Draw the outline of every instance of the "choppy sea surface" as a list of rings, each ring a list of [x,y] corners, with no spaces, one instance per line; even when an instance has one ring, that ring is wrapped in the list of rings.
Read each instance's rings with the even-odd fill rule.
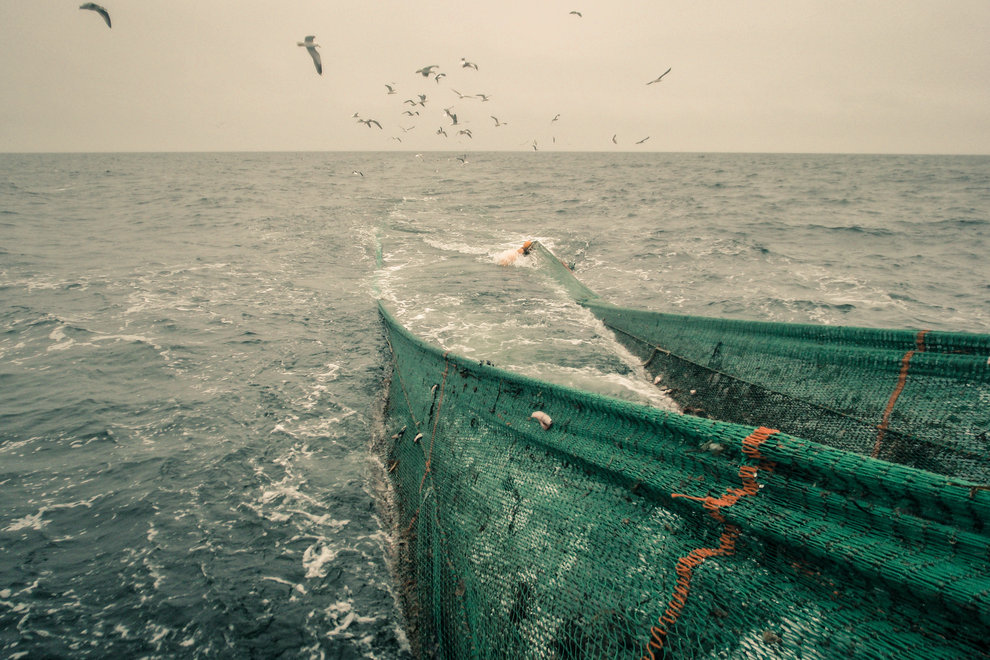
[[[378,515],[383,470],[371,444],[388,358],[375,303],[380,297],[414,332],[449,349],[545,379],[659,406],[668,405],[609,333],[523,256],[506,267],[496,263],[527,240],[537,239],[574,267],[582,281],[612,303],[673,312],[777,321],[990,332],[990,157],[924,156],[690,154],[519,153],[0,154],[0,657],[200,657],[401,658],[409,655],[387,558],[390,534]]]

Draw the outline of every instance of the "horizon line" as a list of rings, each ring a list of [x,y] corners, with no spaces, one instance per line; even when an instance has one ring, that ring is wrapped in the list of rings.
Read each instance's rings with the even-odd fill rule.
[[[10,151],[0,150],[0,155],[93,155],[154,154],[273,154],[286,153],[323,154],[342,153],[355,154],[476,153],[588,154],[615,154],[716,155],[783,155],[886,156],[940,156],[963,157],[988,157],[990,153],[970,152],[896,152],[790,151],[753,151],[741,150],[737,151],[669,150],[614,150],[551,149],[535,151],[517,148],[513,149],[392,149],[385,150],[363,149],[327,149],[323,150],[305,149],[197,149],[155,150],[139,149],[96,151],[82,150],[51,151],[47,150],[29,151]]]

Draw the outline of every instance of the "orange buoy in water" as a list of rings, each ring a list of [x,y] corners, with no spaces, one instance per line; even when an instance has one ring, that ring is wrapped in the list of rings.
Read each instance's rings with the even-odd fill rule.
[[[528,255],[533,244],[533,241],[526,241],[522,246],[515,251],[509,251],[501,255],[498,260],[498,265],[506,266],[514,263],[519,256],[524,256]]]

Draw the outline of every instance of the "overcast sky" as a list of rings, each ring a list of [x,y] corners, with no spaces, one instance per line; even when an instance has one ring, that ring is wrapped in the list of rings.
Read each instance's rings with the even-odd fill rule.
[[[990,153],[990,0],[820,0],[705,1],[701,0],[459,0],[370,0],[346,2],[306,0],[104,0],[114,27],[70,0],[0,0],[0,151],[439,150],[531,150],[534,141],[540,150],[618,150],[743,152]],[[323,76],[298,42],[311,33],[321,46]],[[433,63],[447,76],[437,82],[414,72]],[[380,122],[383,128],[356,123],[353,113]],[[426,93],[424,107],[403,102]],[[671,72],[658,83],[646,85],[669,68]],[[396,94],[387,96],[385,83],[394,83]],[[479,68],[462,68],[461,57]],[[443,108],[458,116],[454,126]]]

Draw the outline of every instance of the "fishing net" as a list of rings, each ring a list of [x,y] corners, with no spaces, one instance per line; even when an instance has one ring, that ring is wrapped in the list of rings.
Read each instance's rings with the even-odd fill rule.
[[[990,335],[746,321],[660,313],[614,306],[603,301],[574,277],[570,269],[538,242],[532,247],[544,271],[615,333],[617,339],[638,356],[662,388],[690,414],[743,424],[768,425],[790,434],[858,454],[948,475],[990,484]]]
[[[974,455],[980,440],[967,429],[986,428],[986,373],[973,366],[953,379],[948,366],[973,355],[953,352],[926,363],[936,346],[977,346],[980,338],[930,333],[900,353],[884,398],[878,373],[890,375],[889,356],[903,348],[901,334],[879,332],[886,342],[870,351],[864,345],[873,331],[847,330],[836,353],[846,360],[833,374],[873,374],[857,395],[835,392],[851,403],[844,409],[826,397],[808,398],[824,386],[832,352],[820,357],[806,349],[814,330],[804,326],[777,340],[786,359],[773,369],[767,329],[789,327],[740,323],[752,367],[744,379],[732,371],[748,354],[731,339],[720,339],[723,347],[687,353],[692,330],[709,337],[732,334],[733,323],[680,318],[676,343],[647,341],[642,350],[648,365],[664,365],[662,384],[696,398],[683,400],[713,416],[734,408],[720,399],[737,399],[739,412],[724,415],[749,424],[678,414],[536,380],[451,354],[414,336],[380,305],[391,356],[384,420],[384,460],[395,492],[393,515],[399,546],[396,572],[414,650],[421,656],[449,658],[683,658],[990,657],[990,492],[971,476],[984,473],[986,462]],[[866,434],[868,402],[881,405],[870,439],[854,446],[821,430],[810,440],[815,409],[860,421],[833,427],[832,435]],[[623,331],[639,337],[647,317],[599,303],[567,271],[569,290],[605,319],[638,320]],[[879,433],[881,459],[889,439],[923,440],[924,461],[884,461],[872,456]],[[942,394],[916,393],[909,388],[920,364]],[[954,401],[950,412],[930,413],[950,391],[963,393],[971,408]],[[768,376],[773,370],[804,381],[788,391]],[[950,456],[951,469],[923,470],[914,465]],[[928,401],[930,409],[908,415],[901,406]],[[915,429],[930,422],[941,424],[942,434]],[[560,263],[543,250],[548,271]],[[718,369],[709,364],[713,351],[723,358]],[[965,379],[984,399],[967,392]],[[899,385],[892,413],[885,413]],[[718,391],[698,397],[706,386]]]

